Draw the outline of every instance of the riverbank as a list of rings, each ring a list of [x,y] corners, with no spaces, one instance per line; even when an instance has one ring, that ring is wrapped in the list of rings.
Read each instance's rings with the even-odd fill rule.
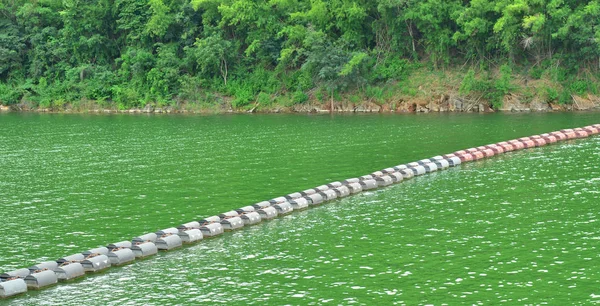
[[[564,83],[552,80],[551,75],[534,79],[526,75],[511,74],[506,79],[499,68],[494,74],[476,74],[471,70],[432,71],[425,69],[416,69],[401,81],[396,81],[377,86],[369,86],[345,92],[329,93],[322,88],[314,88],[303,93],[303,97],[295,97],[296,93],[289,92],[272,95],[259,95],[249,103],[239,106],[235,101],[236,97],[212,92],[207,92],[192,100],[178,96],[169,101],[156,102],[148,101],[142,106],[132,108],[110,100],[84,100],[73,102],[58,100],[45,103],[40,103],[24,99],[20,102],[6,106],[0,103],[0,112],[10,112],[106,113],[155,114],[187,113],[208,114],[231,113],[322,113],[326,112],[349,113],[419,113],[442,112],[542,112],[583,111],[600,110],[600,98],[589,84],[579,91],[567,87]],[[594,85],[596,80],[582,81]]]

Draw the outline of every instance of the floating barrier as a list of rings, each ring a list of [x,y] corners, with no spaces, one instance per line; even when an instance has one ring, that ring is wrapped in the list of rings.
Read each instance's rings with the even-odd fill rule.
[[[55,261],[47,261],[32,266],[0,274],[0,298],[9,298],[25,292],[29,289],[39,289],[54,285],[61,281],[67,281],[84,276],[86,272],[97,272],[115,266],[131,263],[136,260],[157,254],[159,250],[170,250],[180,247],[185,243],[194,243],[209,237],[214,237],[222,234],[226,231],[238,230],[248,225],[252,225],[316,205],[361,192],[398,183],[413,177],[458,166],[464,163],[523,149],[540,147],[570,139],[578,139],[600,134],[600,123],[579,128],[567,129],[505,141],[437,156],[387,168],[362,176],[334,182],[260,202],[199,220],[135,237],[130,241],[121,241],[60,258]]]

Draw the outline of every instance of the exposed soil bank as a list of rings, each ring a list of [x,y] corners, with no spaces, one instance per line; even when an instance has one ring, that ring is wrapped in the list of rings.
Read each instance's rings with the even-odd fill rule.
[[[490,104],[475,98],[463,97],[457,95],[443,94],[438,96],[434,96],[429,99],[418,98],[380,103],[369,101],[354,103],[347,101],[329,101],[325,102],[309,101],[305,103],[288,106],[280,105],[270,105],[265,107],[258,105],[243,109],[233,109],[229,103],[224,103],[213,105],[201,105],[190,103],[184,103],[174,106],[158,106],[151,103],[142,108],[124,109],[119,109],[115,106],[109,105],[102,105],[91,102],[77,107],[71,107],[68,103],[60,108],[37,108],[22,104],[7,106],[0,105],[0,112],[42,112],[65,113],[116,113],[147,114],[196,113],[200,114],[215,113],[309,113],[332,112],[345,113],[418,113],[441,112],[537,112],[560,111],[583,111],[600,110],[600,98],[591,95],[587,97],[573,96],[573,104],[560,104],[546,102],[535,98],[528,102],[522,102],[518,95],[505,95],[502,106],[498,109],[493,109]]]

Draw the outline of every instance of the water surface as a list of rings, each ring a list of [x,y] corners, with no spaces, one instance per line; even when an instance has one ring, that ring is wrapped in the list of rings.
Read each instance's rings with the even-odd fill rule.
[[[600,136],[500,156],[407,181],[401,184],[333,202],[174,251],[72,282],[4,301],[0,304],[23,305],[157,305],[213,303],[286,304],[410,304],[540,304],[563,305],[600,303],[599,239]],[[469,147],[560,129],[600,122],[596,113],[549,114],[326,115],[143,116],[113,115],[0,114],[0,224],[0,271],[7,271],[104,245],[325,183],[365,174],[379,169]]]

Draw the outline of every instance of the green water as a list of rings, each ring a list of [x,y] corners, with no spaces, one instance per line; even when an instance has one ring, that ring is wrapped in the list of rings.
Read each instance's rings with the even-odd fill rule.
[[[407,181],[400,184],[340,200],[212,239],[72,282],[0,302],[12,305],[160,305],[231,304],[280,305],[363,304],[367,305],[546,304],[553,305],[600,304],[600,136],[498,156]],[[19,268],[197,219],[333,181],[366,174],[387,167],[461,149],[544,132],[600,122],[599,113],[542,114],[338,115],[125,116],[26,114],[0,114],[0,272]]]

